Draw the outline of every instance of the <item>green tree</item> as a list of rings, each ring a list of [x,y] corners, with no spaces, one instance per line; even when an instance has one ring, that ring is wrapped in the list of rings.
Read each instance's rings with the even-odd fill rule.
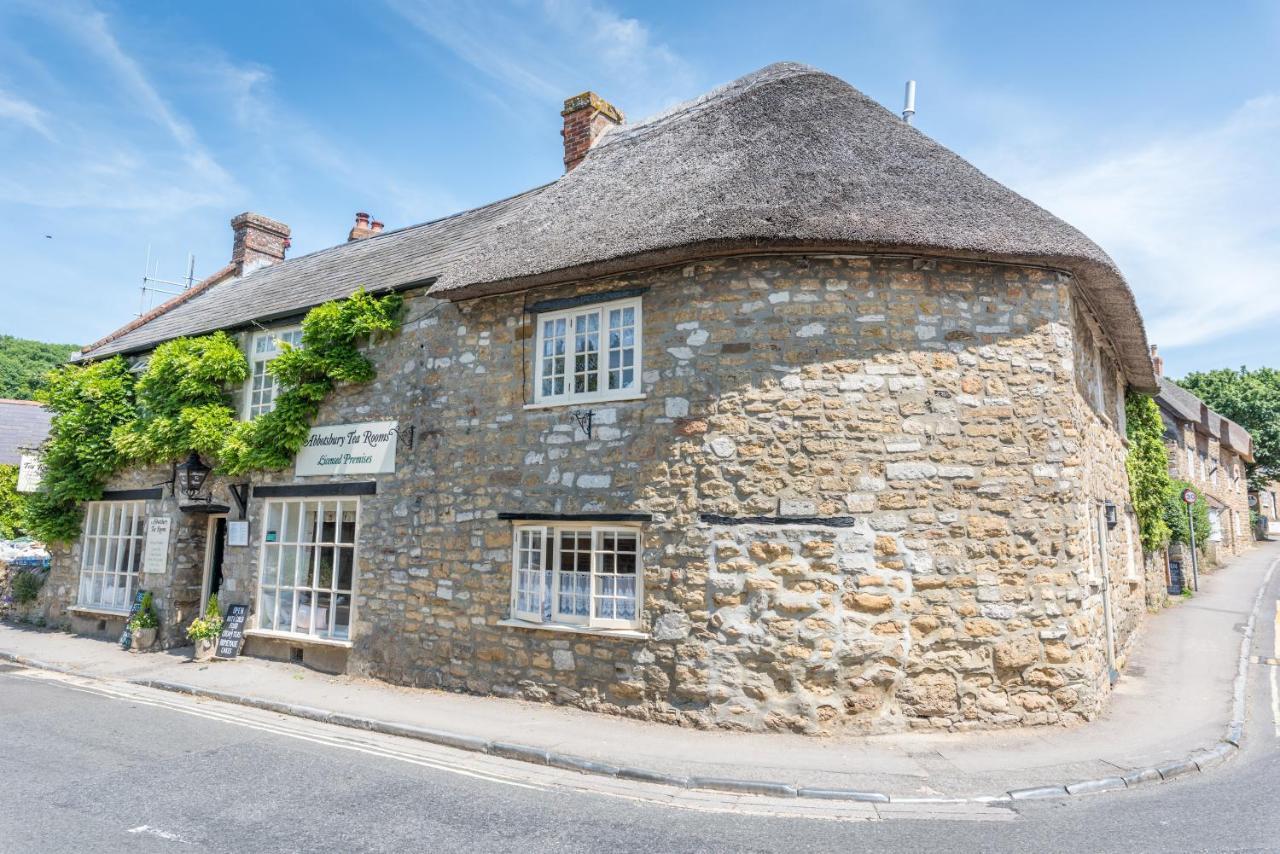
[[[1253,438],[1255,462],[1246,466],[1250,484],[1256,487],[1280,478],[1280,371],[1270,368],[1249,369],[1242,366],[1238,371],[1227,369],[1191,373],[1177,382],[1202,400],[1212,409],[1236,422],[1249,431]]]
[[[1184,490],[1189,489],[1196,493],[1197,499],[1192,506],[1192,515],[1195,527],[1195,539],[1197,550],[1203,553],[1206,549],[1211,530],[1208,504],[1202,493],[1186,481],[1171,480],[1171,488],[1166,497],[1164,508],[1164,519],[1170,531],[1170,543],[1189,545],[1189,532],[1187,506],[1181,497]]]
[[[25,496],[17,491],[18,465],[0,465],[0,539],[12,539],[24,533],[23,515],[25,508]]]
[[[34,400],[36,391],[41,385],[46,374],[51,370],[65,363],[72,353],[79,349],[77,345],[51,344],[0,334],[0,398]]]
[[[1163,439],[1164,426],[1154,399],[1143,395],[1131,394],[1126,399],[1126,429],[1130,445],[1126,461],[1131,491],[1131,499],[1138,519],[1141,543],[1145,552],[1156,552],[1169,542],[1170,530],[1165,518],[1165,503],[1171,488],[1168,454]]]

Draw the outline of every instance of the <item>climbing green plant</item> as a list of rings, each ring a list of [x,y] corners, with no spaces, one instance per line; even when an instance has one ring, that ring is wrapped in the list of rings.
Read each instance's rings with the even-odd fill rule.
[[[212,461],[222,474],[240,474],[253,470],[273,470],[288,467],[304,443],[321,404],[339,383],[366,383],[375,377],[375,366],[359,349],[370,340],[397,331],[404,300],[398,294],[374,298],[361,289],[347,299],[322,304],[305,315],[301,349],[282,344],[283,351],[267,368],[281,388],[274,410],[248,422],[237,421],[230,393],[248,377],[248,363],[234,339],[222,332],[165,342],[157,347],[137,381],[120,357],[83,365],[69,365],[52,372],[40,399],[55,413],[44,452],[45,475],[42,490],[27,499],[26,526],[31,535],[48,542],[67,542],[79,536],[82,501],[98,499],[108,478],[127,466],[177,461],[193,450]]]
[[[1154,398],[1130,393],[1126,399],[1126,426],[1129,448],[1126,460],[1132,503],[1138,520],[1141,545],[1147,553],[1159,551],[1169,542],[1170,530],[1165,518],[1166,499],[1171,487],[1168,455],[1163,439],[1164,427]]]
[[[27,497],[25,511],[25,527],[32,536],[47,542],[67,542],[79,534],[82,502],[99,498],[106,482],[126,462],[111,439],[115,429],[132,421],[136,415],[134,403],[134,378],[123,359],[114,357],[103,361],[82,365],[67,365],[50,372],[37,397],[53,414],[49,435],[42,449],[44,473],[40,490]]]
[[[10,539],[20,536],[24,529],[25,496],[17,491],[17,484],[19,469],[15,464],[0,465],[0,539]]]
[[[1181,497],[1184,490],[1191,489],[1196,493],[1197,499],[1192,506],[1192,517],[1194,521],[1195,539],[1197,550],[1203,553],[1206,549],[1211,530],[1208,505],[1203,494],[1186,481],[1171,480],[1170,490],[1165,498],[1164,511],[1165,521],[1171,532],[1170,543],[1188,545],[1190,541],[1189,532],[1187,506]]]
[[[218,454],[219,471],[233,475],[252,470],[273,470],[288,467],[305,442],[313,420],[322,402],[338,383],[365,383],[375,378],[373,363],[359,351],[362,343],[394,332],[399,326],[403,300],[398,294],[375,298],[360,289],[347,300],[327,303],[310,310],[302,322],[302,347],[294,348],[283,344],[284,351],[266,367],[284,391],[276,396],[274,409],[250,421],[235,423]]]
[[[172,340],[157,346],[135,388],[137,418],[113,430],[112,441],[122,457],[132,463],[147,464],[178,461],[194,450],[204,455],[217,456],[237,417],[228,392],[248,377],[247,361],[236,341],[222,331],[210,335]]]

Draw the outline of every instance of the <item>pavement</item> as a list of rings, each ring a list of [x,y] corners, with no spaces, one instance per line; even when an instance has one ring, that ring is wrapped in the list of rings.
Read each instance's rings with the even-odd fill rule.
[[[1244,719],[1246,652],[1261,602],[1266,582],[1280,582],[1272,571],[1280,560],[1280,543],[1264,543],[1203,579],[1200,594],[1151,616],[1103,717],[1079,726],[972,733],[917,733],[841,738],[698,731],[593,714],[571,708],[392,686],[372,680],[322,674],[295,665],[245,658],[229,662],[193,663],[185,650],[134,655],[109,642],[0,623],[0,658],[62,671],[88,682],[134,691],[167,691],[266,712],[433,743],[448,755],[483,754],[617,781],[762,796],[904,803],[965,799],[1005,801],[1122,790],[1209,770],[1233,757]]]

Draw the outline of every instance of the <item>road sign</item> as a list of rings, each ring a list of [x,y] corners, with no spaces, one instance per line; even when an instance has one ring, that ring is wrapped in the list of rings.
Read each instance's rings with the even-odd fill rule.
[[[1188,488],[1182,492],[1182,499],[1186,504],[1191,505],[1196,502],[1197,498],[1196,492],[1192,489]]]

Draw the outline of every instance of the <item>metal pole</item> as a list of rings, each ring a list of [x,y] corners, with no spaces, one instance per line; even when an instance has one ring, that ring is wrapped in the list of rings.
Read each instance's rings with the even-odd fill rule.
[[[1194,526],[1193,504],[1187,504],[1191,557],[1193,573],[1193,590],[1198,593],[1198,560],[1196,550],[1196,546]]]

